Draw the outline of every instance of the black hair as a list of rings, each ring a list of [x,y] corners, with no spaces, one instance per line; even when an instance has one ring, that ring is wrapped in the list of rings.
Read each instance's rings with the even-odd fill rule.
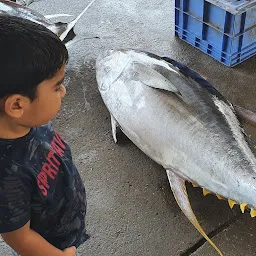
[[[36,94],[37,86],[45,80],[52,78],[57,72],[68,60],[68,52],[63,42],[52,32],[43,26],[25,19],[17,17],[2,15],[0,15],[0,98],[14,94],[21,94],[28,97],[32,100],[35,100]]]

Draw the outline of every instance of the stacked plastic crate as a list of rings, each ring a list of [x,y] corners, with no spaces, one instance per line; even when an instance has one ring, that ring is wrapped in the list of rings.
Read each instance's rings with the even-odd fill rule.
[[[256,54],[256,0],[175,0],[175,33],[178,37],[228,66],[234,66]]]

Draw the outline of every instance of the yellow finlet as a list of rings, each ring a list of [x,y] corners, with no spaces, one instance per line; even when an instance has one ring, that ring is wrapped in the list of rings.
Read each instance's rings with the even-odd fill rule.
[[[208,189],[203,188],[203,195],[205,196],[211,193],[207,190]]]
[[[255,217],[256,217],[256,210],[255,209],[251,209],[251,210],[250,214],[252,218]]]
[[[234,205],[238,204],[234,201],[229,199],[228,202],[231,209],[235,206]]]
[[[245,211],[245,209],[247,205],[248,204],[244,203],[240,205],[240,208],[243,214]]]
[[[223,200],[225,199],[221,196],[217,194],[216,195],[219,200]]]
[[[199,187],[196,183],[192,183],[192,186],[195,188]]]

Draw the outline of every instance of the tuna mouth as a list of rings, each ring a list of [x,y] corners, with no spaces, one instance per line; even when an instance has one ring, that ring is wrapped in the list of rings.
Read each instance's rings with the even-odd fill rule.
[[[223,196],[210,191],[208,189],[204,188],[202,188],[202,191],[203,195],[206,196],[211,194],[216,195],[216,197],[220,200],[226,200],[228,203],[230,208],[233,209],[235,205],[239,205],[242,213],[245,213],[245,211],[250,211],[250,215],[252,218],[256,217],[256,209],[250,207],[248,203],[244,203],[240,204],[235,201],[231,199],[228,199],[224,197]],[[197,188],[199,187],[201,188],[199,185],[193,182],[189,182],[191,183],[193,187]]]

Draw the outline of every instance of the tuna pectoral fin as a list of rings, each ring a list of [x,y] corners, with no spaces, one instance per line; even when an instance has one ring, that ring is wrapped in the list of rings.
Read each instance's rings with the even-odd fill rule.
[[[77,17],[77,18],[72,21],[69,23],[68,24],[66,29],[60,36],[60,40],[63,41],[64,41],[64,40],[68,34],[74,27],[75,25],[78,21],[84,14],[93,3],[96,0],[92,0],[86,7]]]
[[[121,132],[120,126],[119,125],[113,116],[111,114],[111,118],[112,134],[113,138],[116,144],[118,140],[117,139],[117,133]]]
[[[191,207],[188,196],[185,183],[185,180],[184,180],[178,176],[173,172],[169,170],[166,170],[169,182],[175,198],[179,206],[185,215],[194,226],[202,235],[216,250],[219,254],[219,255],[224,256],[221,252],[206,234],[203,230],[196,218]]]
[[[251,111],[238,106],[234,106],[234,107],[239,118],[249,123],[254,126],[256,126],[256,113],[255,113]]]
[[[135,75],[139,81],[152,88],[165,90],[170,92],[180,94],[178,90],[174,84],[169,80],[153,68],[141,63],[135,62],[133,64],[133,68],[135,72]]]

